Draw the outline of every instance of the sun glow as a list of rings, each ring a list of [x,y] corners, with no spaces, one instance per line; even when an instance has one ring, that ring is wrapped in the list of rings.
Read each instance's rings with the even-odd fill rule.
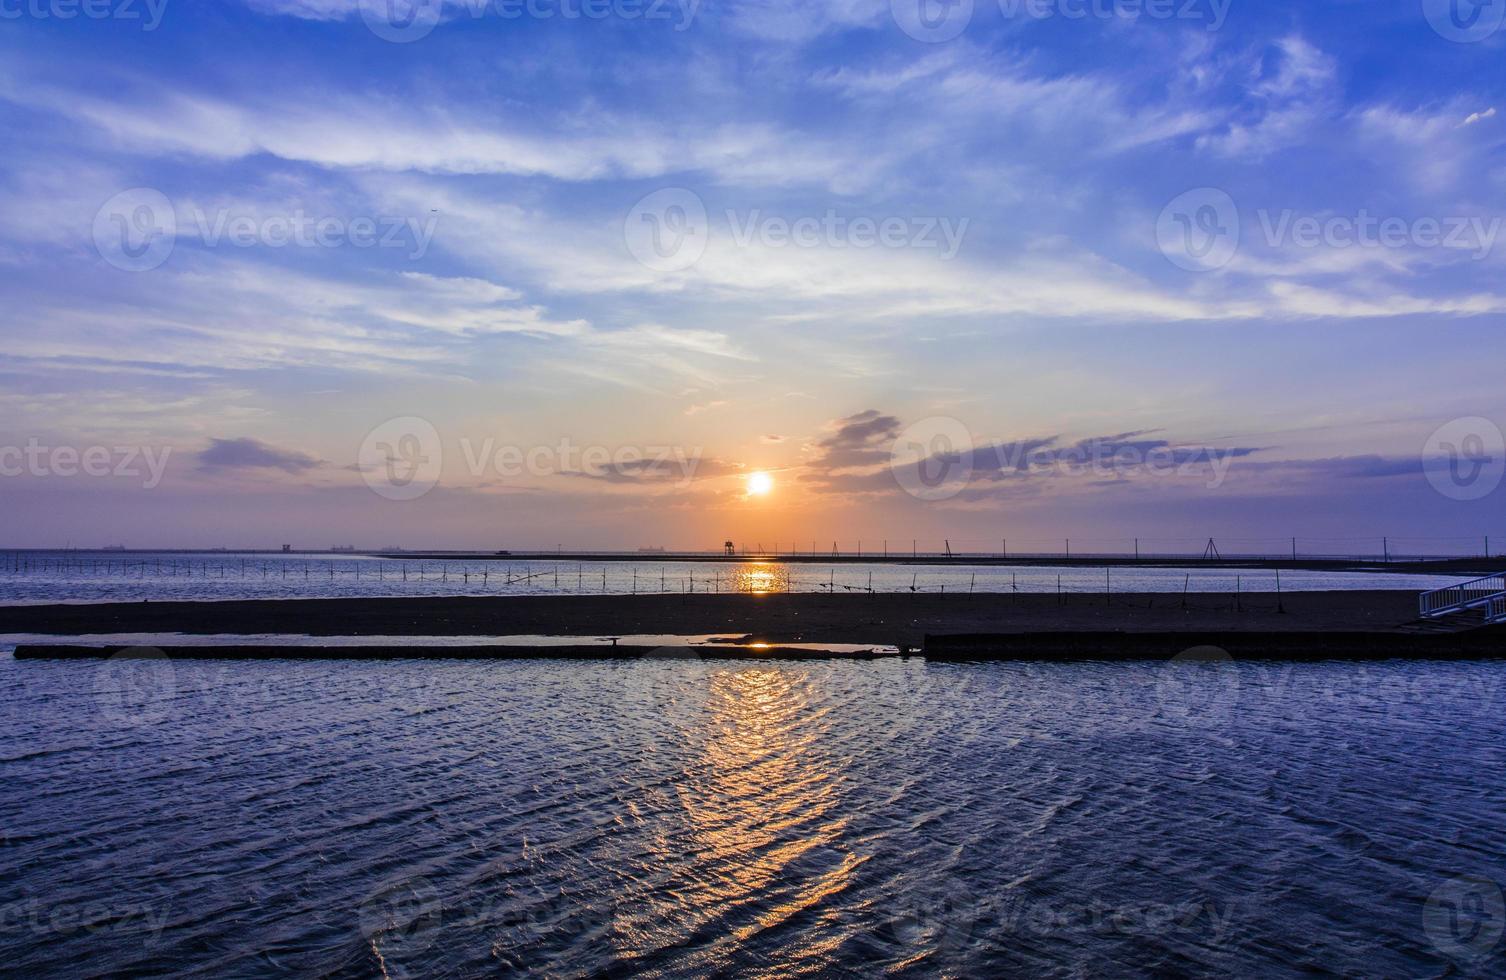
[[[747,495],[752,496],[763,496],[768,494],[772,491],[774,484],[773,478],[769,473],[760,471],[750,474],[747,479]]]

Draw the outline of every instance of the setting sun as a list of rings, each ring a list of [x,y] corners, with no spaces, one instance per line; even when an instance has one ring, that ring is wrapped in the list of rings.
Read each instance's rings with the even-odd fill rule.
[[[761,496],[766,495],[772,491],[774,484],[772,476],[766,472],[754,472],[747,477],[747,492],[749,496]]]

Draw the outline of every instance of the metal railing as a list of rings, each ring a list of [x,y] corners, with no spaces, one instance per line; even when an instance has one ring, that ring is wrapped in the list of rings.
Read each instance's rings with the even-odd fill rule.
[[[1506,597],[1498,597],[1491,600],[1487,607],[1486,620],[1489,623],[1495,623],[1506,622]]]
[[[1506,571],[1479,578],[1451,586],[1422,593],[1419,597],[1419,609],[1422,617],[1433,617],[1472,608],[1487,607],[1488,611],[1494,611],[1499,605],[1506,613]]]

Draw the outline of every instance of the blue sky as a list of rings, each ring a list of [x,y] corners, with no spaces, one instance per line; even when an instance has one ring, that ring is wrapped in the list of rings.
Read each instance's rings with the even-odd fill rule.
[[[10,511],[5,543],[496,545],[704,546],[728,536],[758,540],[951,536],[955,540],[1230,536],[1506,538],[1499,490],[1452,492],[1434,476],[1461,453],[1499,483],[1503,348],[1502,59],[1506,30],[1450,28],[1446,3],[1199,3],[1030,5],[990,0],[950,7],[910,0],[667,2],[562,3],[421,5],[408,41],[382,0],[103,0],[71,19],[67,0],[0,2],[1,207],[0,445],[171,451],[161,479],[75,474],[51,452],[0,480]],[[437,435],[434,489],[412,500],[374,491],[368,434],[394,417],[424,419]],[[895,445],[915,443],[968,470],[943,493],[907,489]],[[1072,466],[1046,457],[1002,475],[996,447],[1031,444],[1129,453],[1120,466]],[[500,446],[554,452],[518,473],[475,463]],[[1153,444],[1227,469],[1143,466]],[[607,465],[552,451],[563,442],[620,455]],[[750,471],[772,472],[776,491],[755,499],[744,490]],[[624,448],[664,461],[624,464]]]

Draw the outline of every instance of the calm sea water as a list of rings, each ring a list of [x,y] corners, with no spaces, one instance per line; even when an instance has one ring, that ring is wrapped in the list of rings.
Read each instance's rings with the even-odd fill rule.
[[[1256,665],[939,665],[917,660],[764,664],[698,660],[603,663],[386,663],[0,662],[0,963],[19,976],[186,970],[203,976],[718,975],[1301,975],[1322,971],[1377,976],[1502,975],[1506,833],[1506,736],[1498,664]]]
[[[1103,592],[1106,587],[1120,592],[1275,591],[1277,573],[1199,568],[1113,568],[1062,567],[1001,568],[996,566],[786,565],[771,563],[659,562],[631,563],[467,561],[398,561],[342,555],[299,555],[164,553],[129,555],[74,552],[40,556],[0,555],[0,603],[244,598],[671,593],[746,591],[850,592],[965,591],[990,592]],[[1342,572],[1282,571],[1279,584],[1285,590],[1428,589],[1455,583],[1460,577]]]

